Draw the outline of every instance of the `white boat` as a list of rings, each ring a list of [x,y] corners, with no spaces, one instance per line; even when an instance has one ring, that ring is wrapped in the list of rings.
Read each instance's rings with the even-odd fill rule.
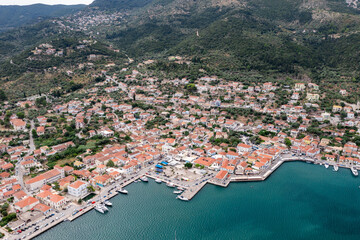
[[[105,213],[105,212],[100,204],[99,204],[95,206],[95,210],[101,213]]]
[[[160,179],[156,179],[155,182],[160,184],[161,182],[162,184],[162,180]]]
[[[174,194],[178,194],[182,193],[182,191],[178,190],[173,191]]]
[[[352,173],[354,176],[358,176],[358,172],[357,169],[356,169],[352,167],[351,168]]]
[[[334,164],[336,165],[333,165],[333,171],[337,172],[339,168],[338,165]]]
[[[140,180],[144,182],[148,182],[148,178],[145,176],[141,177]]]
[[[103,204],[100,205],[103,210],[105,211],[109,211],[109,209]]]
[[[122,188],[121,188],[117,191],[120,193],[124,194],[128,194],[128,191]]]
[[[112,203],[110,201],[106,200],[105,202],[104,200],[104,204],[107,206],[112,206]]]
[[[326,163],[324,164],[325,168],[328,168],[330,166],[328,165],[330,164]]]
[[[174,183],[169,182],[169,183],[166,184],[166,186],[173,188],[175,187]]]
[[[183,201],[188,201],[190,200],[185,197],[181,196],[177,196],[177,199],[179,199]]]
[[[178,187],[176,188],[180,191],[184,191],[186,189],[182,187]]]

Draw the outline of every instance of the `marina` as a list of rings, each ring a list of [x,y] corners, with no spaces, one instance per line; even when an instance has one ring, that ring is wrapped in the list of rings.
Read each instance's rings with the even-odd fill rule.
[[[234,239],[240,234],[248,239],[283,239],[284,235],[288,239],[296,239],[300,236],[309,239],[341,239],[341,232],[348,232],[346,239],[355,240],[360,237],[360,233],[353,227],[360,223],[358,216],[360,209],[354,202],[360,201],[359,187],[359,179],[352,176],[347,169],[340,168],[335,178],[333,172],[316,165],[310,165],[299,162],[286,163],[264,182],[248,182],[232,184],[227,189],[209,184],[204,187],[199,195],[188,203],[184,201],[176,201],[171,189],[151,181],[147,184],[130,184],[127,189],[133,194],[126,196],[119,195],[111,200],[113,208],[105,215],[92,211],[73,222],[65,222],[39,236],[38,240],[50,239],[55,240],[79,238],[91,240],[102,239],[115,239],[120,234],[125,239],[133,240],[140,239],[157,239],[162,240],[173,239],[175,230],[178,239]],[[266,228],[275,228],[274,232],[268,232]],[[333,218],[335,222],[328,222],[324,219]],[[166,227],[161,223],[164,218],[167,222]],[[342,231],[337,231],[335,226],[341,226]],[[317,226],[316,230],[310,228],[315,225]],[[355,212],[350,215],[345,212]],[[322,199],[329,199],[325,203]],[[306,191],[309,195],[303,196]],[[190,221],[188,215],[193,217]],[[230,225],[232,231],[228,230]]]

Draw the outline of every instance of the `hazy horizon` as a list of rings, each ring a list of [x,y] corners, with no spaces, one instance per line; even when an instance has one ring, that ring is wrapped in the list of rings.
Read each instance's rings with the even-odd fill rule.
[[[39,4],[56,5],[60,4],[65,5],[71,5],[84,4],[88,5],[92,3],[94,1],[92,0],[0,0],[0,5],[18,5],[23,6],[35,4]]]

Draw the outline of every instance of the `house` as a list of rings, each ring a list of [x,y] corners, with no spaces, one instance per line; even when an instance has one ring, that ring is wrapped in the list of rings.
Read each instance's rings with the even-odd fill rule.
[[[85,195],[88,191],[87,186],[88,188],[88,184],[86,182],[79,180],[75,182],[68,186],[68,194],[76,197],[80,197]]]
[[[251,146],[246,144],[241,143],[239,144],[238,144],[237,148],[238,152],[242,152],[240,153],[246,152],[250,152],[252,148]]]
[[[22,131],[26,130],[26,122],[22,121],[24,120],[18,119],[12,119],[11,118],[10,123],[16,131]]]
[[[17,210],[24,212],[29,210],[33,208],[33,207],[39,203],[39,200],[31,196],[29,196],[24,199],[19,201],[14,204],[14,208]]]
[[[48,200],[49,205],[53,208],[57,208],[61,207],[66,204],[66,198],[62,196],[56,194],[52,194]]]
[[[56,181],[64,177],[65,174],[63,169],[54,169],[39,175],[25,182],[25,186],[30,190],[35,190],[40,188],[47,183],[51,183]]]

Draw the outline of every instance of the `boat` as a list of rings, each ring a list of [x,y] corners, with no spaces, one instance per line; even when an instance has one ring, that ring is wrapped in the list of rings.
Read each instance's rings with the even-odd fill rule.
[[[186,189],[182,187],[178,187],[176,188],[180,191],[184,191]]]
[[[324,164],[325,168],[328,168],[330,166],[328,165],[330,164],[326,163]]]
[[[162,184],[162,180],[160,179],[156,179],[155,182],[160,184],[161,182]]]
[[[179,199],[183,201],[189,201],[189,199],[185,197],[181,196],[177,196],[177,199]]]
[[[100,204],[100,205],[104,212],[106,211],[110,211],[109,210],[105,205],[106,204]]]
[[[333,171],[337,172],[339,168],[338,165],[334,164],[336,165],[333,165]]]
[[[144,182],[148,182],[148,178],[145,176],[141,177],[140,180]]]
[[[105,202],[104,200],[104,204],[107,206],[112,206],[112,203],[110,201],[106,200]]]
[[[169,182],[169,183],[166,184],[166,186],[173,188],[175,187],[174,183]]]
[[[120,193],[124,194],[128,194],[128,191],[122,188],[121,188],[117,191]]]
[[[97,206],[96,204],[95,210],[99,212],[104,214],[105,212],[100,204],[98,204]]]
[[[352,173],[354,176],[358,176],[358,172],[357,169],[356,169],[352,167],[351,168]]]
[[[178,190],[173,191],[174,194],[178,194],[182,193],[182,191]]]

